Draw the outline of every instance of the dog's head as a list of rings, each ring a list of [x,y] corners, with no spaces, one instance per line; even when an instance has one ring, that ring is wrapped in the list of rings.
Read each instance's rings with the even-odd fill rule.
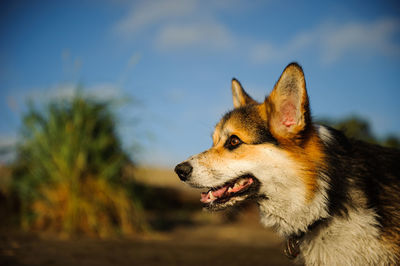
[[[255,102],[244,90],[237,80],[232,80],[232,88],[234,109],[226,114],[218,123],[213,134],[213,144],[211,148],[199,154],[193,156],[176,166],[175,170],[181,180],[196,188],[206,188],[208,191],[201,194],[201,200],[208,209],[215,210],[222,209],[251,198],[266,202],[270,212],[279,214],[279,209],[285,208],[285,211],[299,211],[312,200],[317,189],[317,169],[322,166],[323,162],[322,144],[315,129],[312,125],[304,75],[301,67],[294,62],[286,67],[269,96],[261,103]]]

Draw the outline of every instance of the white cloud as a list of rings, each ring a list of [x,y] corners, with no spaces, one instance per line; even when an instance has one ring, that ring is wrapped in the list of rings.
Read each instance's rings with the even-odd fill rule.
[[[386,18],[370,23],[351,23],[339,26],[328,26],[319,31],[316,37],[320,37],[320,41],[323,51],[322,50],[323,59],[327,62],[332,62],[349,53],[353,52],[365,55],[372,53],[387,56],[400,55],[400,46],[393,42],[393,38],[396,33],[399,33],[400,27],[400,21],[397,19],[392,19]]]
[[[113,28],[115,32],[129,40],[144,36],[139,34],[147,33],[146,38],[150,38],[156,48],[163,51],[174,49],[179,49],[189,47],[199,47],[217,49],[224,49],[232,45],[233,36],[228,29],[217,17],[216,13],[220,10],[226,11],[233,8],[237,9],[241,0],[227,0],[223,1],[199,0],[158,0],[156,1],[144,1],[133,5],[127,15],[117,22]]]
[[[282,45],[274,45],[269,42],[261,42],[254,45],[252,49],[250,49],[250,58],[252,62],[258,63],[262,63],[273,60],[286,59],[290,61],[293,57],[301,51],[309,46],[313,43],[313,37],[306,33],[302,33],[295,36],[291,41],[286,44]]]
[[[198,4],[197,0],[159,0],[155,1],[144,1],[139,4],[136,4],[131,7],[131,11],[115,25],[115,30],[120,33],[124,35],[130,35],[135,34],[140,31],[148,27],[166,20],[179,18],[186,17],[194,13]]]
[[[225,26],[216,22],[204,22],[206,23],[201,23],[185,25],[180,24],[170,25],[163,27],[156,38],[156,47],[162,50],[177,49],[187,47],[204,47],[218,49],[224,49],[230,47],[234,44],[233,37]]]
[[[348,55],[356,55],[366,57],[373,55],[394,56],[400,55],[400,46],[393,38],[398,35],[400,28],[400,20],[396,18],[384,18],[370,22],[358,21],[344,23],[340,22],[323,23],[296,33],[284,43],[277,43],[270,39],[263,41],[256,40],[255,37],[247,37],[239,36],[222,21],[219,16],[220,12],[238,12],[246,6],[246,2],[239,0],[213,1],[208,0],[156,0],[135,2],[126,16],[116,23],[114,30],[129,39],[141,38],[146,38],[160,51],[167,51],[190,48],[212,49],[222,51],[226,49],[235,47],[243,51],[249,51],[249,59],[255,63],[264,63],[270,61],[281,60],[290,61],[296,59],[309,52],[323,63],[333,63]]]
[[[332,63],[349,54],[355,54],[364,56],[368,56],[377,54],[387,56],[396,56],[400,55],[400,45],[394,42],[393,37],[400,32],[400,23],[399,19],[386,18],[369,23],[357,22],[343,24],[333,23],[324,24],[308,31],[302,32],[296,35],[286,44],[274,44],[269,41],[261,42],[252,46],[250,54],[250,59],[256,63],[263,63],[272,60],[295,58],[300,54],[309,51],[314,51],[316,56],[320,57],[323,63]]]

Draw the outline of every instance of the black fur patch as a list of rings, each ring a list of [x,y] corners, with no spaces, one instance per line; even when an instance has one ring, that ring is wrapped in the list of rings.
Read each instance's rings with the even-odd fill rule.
[[[348,172],[346,162],[351,152],[351,145],[343,133],[332,128],[327,128],[333,137],[331,141],[325,144],[324,148],[324,152],[327,156],[327,167],[323,169],[320,169],[328,180],[324,180],[330,185],[327,193],[328,197],[328,211],[331,216],[338,215],[347,215],[347,209],[346,205],[349,203],[348,186],[349,181],[347,176]]]
[[[349,187],[353,186],[364,192],[367,203],[367,206],[360,206],[374,210],[378,215],[378,221],[382,228],[390,228],[400,233],[400,150],[386,148],[356,140],[347,139],[342,132],[327,127],[333,137],[332,140],[325,144],[325,153],[328,157],[328,167],[322,171],[327,175],[330,186],[328,190],[329,206],[329,213],[332,215],[346,215],[348,208],[352,208],[353,204],[350,200]]]
[[[222,120],[222,128],[227,121],[233,117],[238,118],[241,124],[246,126],[246,129],[254,135],[255,137],[251,144],[255,145],[260,144],[267,143],[271,143],[278,146],[278,141],[274,138],[269,129],[267,121],[262,120],[259,114],[257,109],[257,105],[247,105],[242,107],[235,109],[225,114]]]

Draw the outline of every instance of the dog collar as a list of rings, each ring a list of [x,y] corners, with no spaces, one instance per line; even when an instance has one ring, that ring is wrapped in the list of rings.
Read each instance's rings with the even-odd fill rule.
[[[289,236],[286,240],[284,252],[287,257],[292,260],[296,258],[297,258],[300,253],[300,246],[303,241],[306,234],[306,232],[300,232],[302,233],[296,235],[294,234]],[[307,233],[311,232],[312,231],[328,219],[324,218],[316,221],[307,227]]]
[[[294,235],[293,235],[286,239],[285,247],[284,252],[287,257],[292,260],[296,258],[300,253],[300,245],[304,236],[304,233],[298,236]]]

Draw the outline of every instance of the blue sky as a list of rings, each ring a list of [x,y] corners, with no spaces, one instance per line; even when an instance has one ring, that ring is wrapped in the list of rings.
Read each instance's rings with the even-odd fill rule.
[[[239,79],[248,92],[260,101],[268,94],[285,66],[292,61],[298,61],[304,68],[313,116],[339,118],[354,114],[362,116],[370,121],[376,134],[382,136],[390,133],[400,136],[400,6],[397,1],[308,1],[180,0],[146,1],[1,1],[0,9],[0,147],[15,143],[20,125],[20,120],[28,98],[40,104],[58,97],[69,97],[78,83],[83,85],[89,97],[109,98],[113,97],[134,98],[134,102],[119,109],[119,131],[126,147],[138,142],[142,148],[137,158],[143,163],[171,166],[191,155],[211,146],[210,135],[216,122],[224,112],[232,108],[230,85],[232,77]]]

